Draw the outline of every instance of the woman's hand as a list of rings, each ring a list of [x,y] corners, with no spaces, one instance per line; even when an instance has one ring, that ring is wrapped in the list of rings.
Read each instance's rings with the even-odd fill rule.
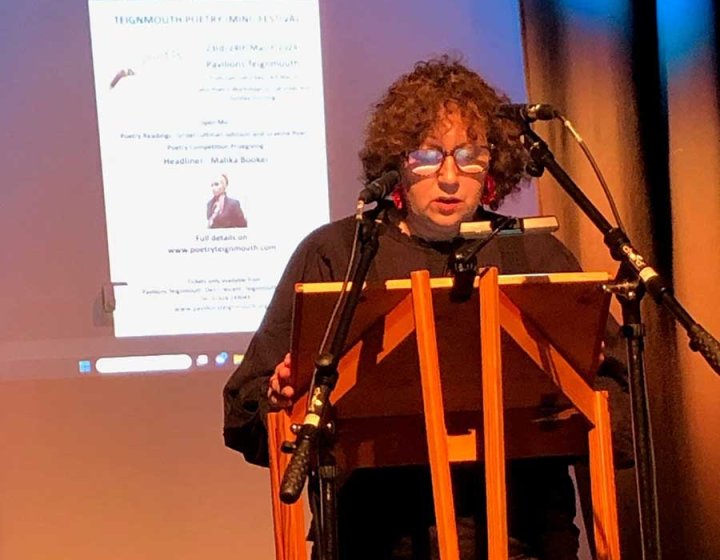
[[[272,409],[287,409],[292,405],[295,390],[291,382],[290,366],[291,362],[290,353],[285,355],[284,360],[276,365],[274,372],[270,378],[268,388],[268,400]]]

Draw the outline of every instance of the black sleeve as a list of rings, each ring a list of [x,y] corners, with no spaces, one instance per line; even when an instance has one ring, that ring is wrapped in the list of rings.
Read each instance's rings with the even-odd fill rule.
[[[268,464],[266,417],[269,407],[267,397],[268,381],[276,366],[290,349],[292,312],[295,284],[299,282],[319,282],[335,280],[338,273],[337,266],[340,259],[334,254],[343,251],[344,238],[332,237],[337,228],[325,227],[313,233],[301,243],[289,261],[272,298],[262,322],[252,339],[242,362],[226,383],[223,393],[224,405],[224,435],[225,445],[242,453],[248,462],[264,466]],[[335,242],[328,245],[328,237]]]

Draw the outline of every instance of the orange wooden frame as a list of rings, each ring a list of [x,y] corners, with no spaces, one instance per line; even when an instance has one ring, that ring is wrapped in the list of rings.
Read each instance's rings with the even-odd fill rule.
[[[497,269],[489,269],[481,273],[479,283],[484,443],[487,505],[489,560],[508,560],[504,433],[504,419],[500,338],[501,329],[507,332],[531,359],[552,378],[554,382],[590,424],[589,447],[595,540],[598,560],[620,560],[620,554],[610,424],[607,395],[593,390],[543,334],[499,288]],[[476,439],[474,434],[449,436],[445,424],[430,278],[426,270],[411,274],[411,294],[399,302],[386,318],[382,353],[377,356],[378,362],[414,330],[417,340],[429,459],[431,471],[441,560],[458,560],[459,556],[449,465],[451,461],[476,460]],[[280,441],[293,438],[289,428],[291,421],[300,419],[304,408],[300,401],[292,413],[274,413],[267,416],[271,459],[271,480],[276,556],[277,560],[306,560],[305,528],[302,502],[289,507],[279,501],[279,481],[288,459],[279,453]],[[340,399],[355,384],[362,345],[361,340],[346,353],[340,363],[340,378],[333,401]]]

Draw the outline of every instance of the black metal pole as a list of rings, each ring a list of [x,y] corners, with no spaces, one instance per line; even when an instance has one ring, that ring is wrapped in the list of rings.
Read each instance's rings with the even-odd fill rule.
[[[339,556],[337,521],[337,468],[333,461],[332,464],[320,465],[319,472],[322,528],[321,529],[322,549],[321,560],[336,560]]]
[[[643,289],[642,285],[636,283],[636,288],[615,293],[622,307],[623,324],[621,331],[626,340],[628,367],[632,373],[629,377],[632,419],[633,438],[636,456],[646,458],[636,462],[636,486],[639,504],[645,504],[639,509],[641,534],[649,537],[641,539],[643,558],[661,558],[659,521],[656,489],[657,485],[656,478],[654,452],[650,438],[643,435],[652,433],[649,405],[649,397],[645,374],[644,351],[645,326],[642,322],[640,307]]]
[[[283,476],[280,492],[281,501],[290,504],[296,502],[302,492],[314,459],[319,456],[318,465],[320,497],[320,522],[321,539],[320,545],[321,560],[338,560],[336,502],[336,468],[332,460],[332,435],[328,420],[330,397],[338,378],[337,367],[348,336],[349,330],[369,268],[377,252],[379,230],[383,209],[379,208],[373,220],[366,220],[357,227],[364,227],[360,240],[360,256],[352,276],[350,289],[342,302],[336,326],[328,325],[332,333],[329,349],[320,348],[313,375],[312,393],[308,396],[308,406],[304,422],[299,428],[295,444],[291,446],[293,454]]]

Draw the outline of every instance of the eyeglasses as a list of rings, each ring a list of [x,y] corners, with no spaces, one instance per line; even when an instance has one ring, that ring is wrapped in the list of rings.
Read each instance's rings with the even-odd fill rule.
[[[479,174],[488,170],[490,162],[490,148],[485,146],[462,145],[451,151],[447,151],[437,148],[422,148],[409,153],[407,159],[409,170],[416,175],[427,176],[436,174],[441,168],[447,156],[452,155],[456,165],[461,172],[468,174]]]

